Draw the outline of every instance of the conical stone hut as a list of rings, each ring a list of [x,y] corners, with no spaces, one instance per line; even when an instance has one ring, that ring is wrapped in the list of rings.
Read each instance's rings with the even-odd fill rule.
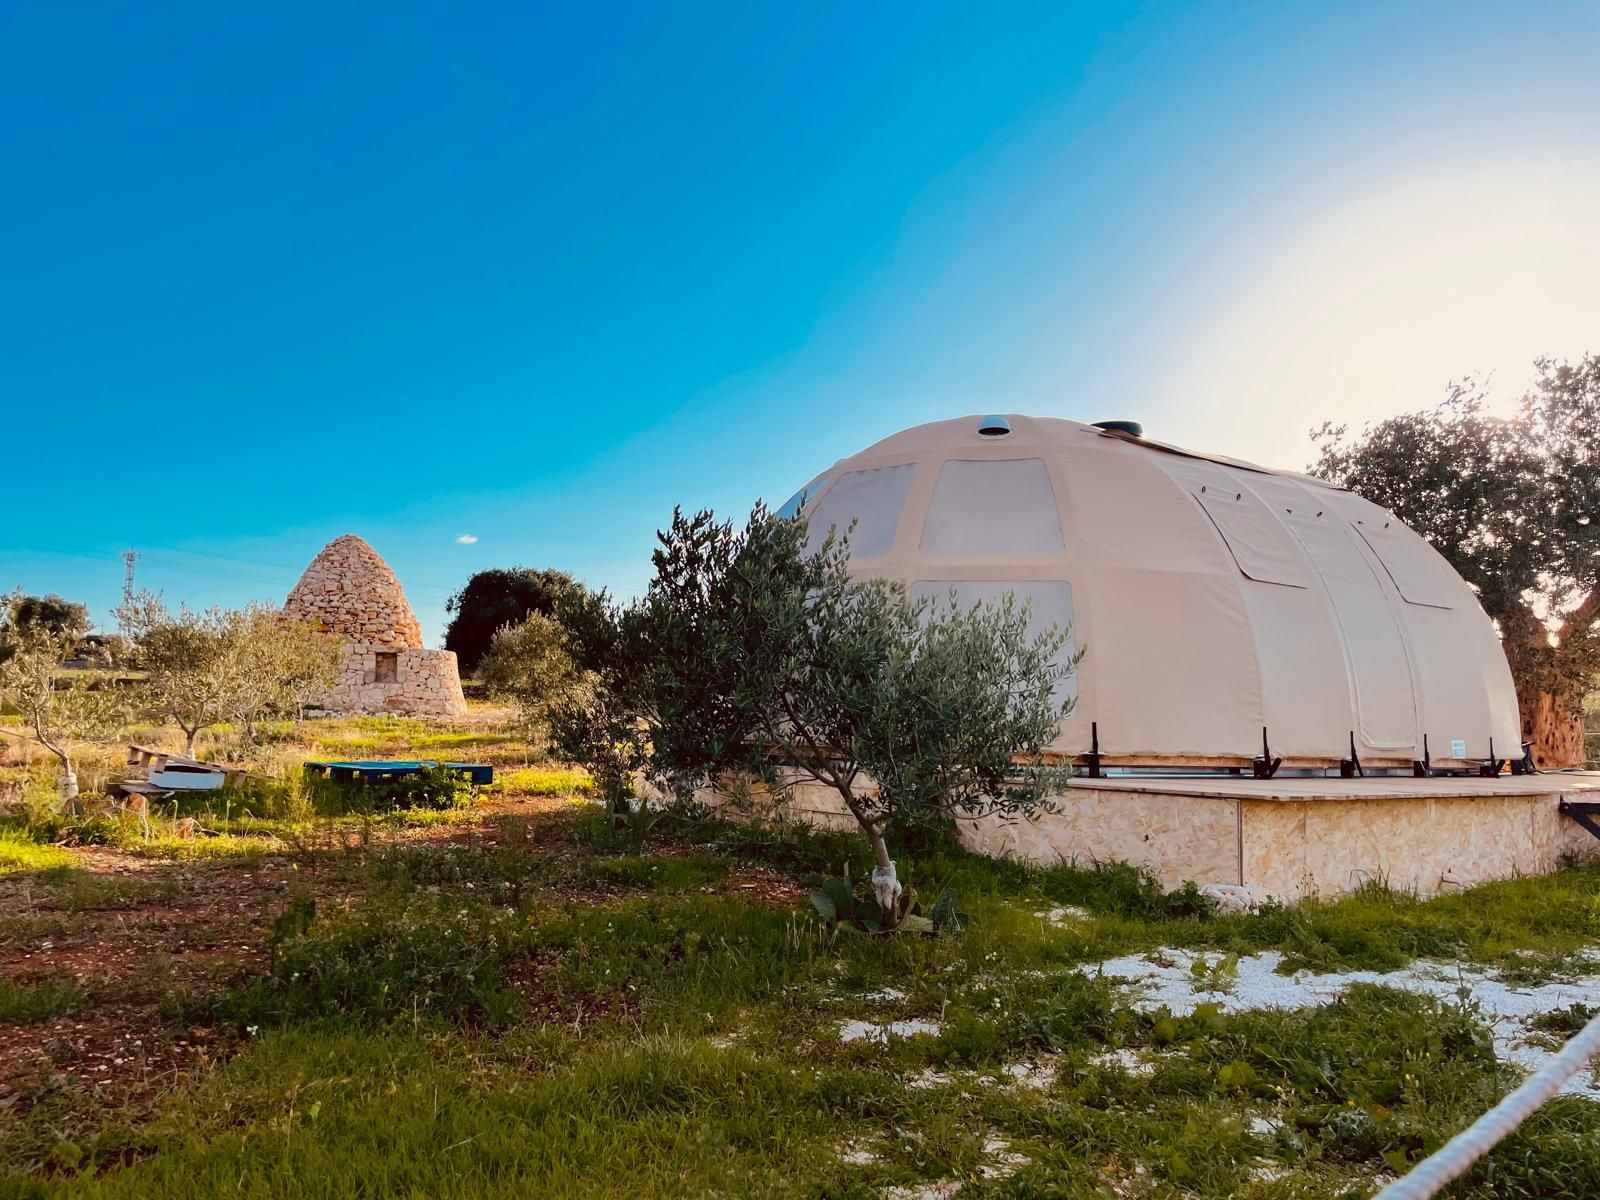
[[[339,683],[315,704],[328,712],[456,717],[467,714],[454,652],[424,649],[418,622],[395,575],[381,557],[360,537],[346,534],[328,543],[315,557],[285,601],[284,615],[316,622],[347,640]]]

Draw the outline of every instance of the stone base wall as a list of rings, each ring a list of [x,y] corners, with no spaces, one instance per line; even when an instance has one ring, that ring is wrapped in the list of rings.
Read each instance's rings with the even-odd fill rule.
[[[420,649],[392,650],[382,646],[348,645],[338,684],[315,704],[327,712],[343,714],[392,714],[419,716],[464,717],[468,711],[462,691],[455,652]],[[378,654],[395,654],[396,660],[393,681],[378,681]]]
[[[1336,896],[1375,881],[1425,896],[1498,879],[1555,871],[1566,858],[1593,858],[1600,844],[1559,811],[1560,793],[1418,797],[1317,798],[1298,800],[1257,800],[1073,787],[1054,800],[1059,810],[1031,821],[965,820],[958,826],[959,841],[970,850],[1037,863],[1123,861],[1148,869],[1169,889],[1187,882],[1244,887],[1252,895],[1290,901],[1313,895]]]
[[[1391,799],[1327,799],[1294,803],[1246,800],[1241,807],[1240,882],[1271,895],[1289,898],[1310,894],[1334,895],[1374,882],[1426,895],[1496,879],[1553,872],[1568,858],[1589,858],[1600,850],[1600,842],[1559,811],[1560,793]]]
[[[1047,867],[1063,863],[1090,866],[1097,862],[1123,862],[1146,869],[1170,889],[1191,880],[1199,884],[1239,884],[1239,849],[1238,800],[1166,795],[1126,790],[1103,790],[1073,786],[1050,800],[1055,810],[1032,819],[988,817],[957,821],[957,840],[966,850]]]
[[[1047,866],[1063,863],[1125,862],[1149,870],[1168,889],[1187,883],[1242,888],[1252,896],[1290,901],[1314,895],[1336,896],[1375,881],[1425,896],[1502,878],[1553,872],[1569,858],[1588,859],[1600,854],[1600,843],[1559,810],[1562,792],[1346,798],[1329,796],[1292,800],[1183,795],[1125,787],[1100,789],[1076,784],[1052,799],[1055,811],[1031,819],[969,818],[957,822],[958,841],[970,851]],[[754,818],[781,816],[829,829],[855,830],[856,823],[835,791],[809,782],[795,786],[780,810],[762,793],[753,794],[746,806]],[[726,804],[726,798],[706,793],[699,798],[712,805]],[[1600,798],[1600,791],[1572,792],[1572,798]]]

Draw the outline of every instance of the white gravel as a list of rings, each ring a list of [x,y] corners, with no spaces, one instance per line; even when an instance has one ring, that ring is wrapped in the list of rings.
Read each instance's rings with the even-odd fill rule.
[[[1354,983],[1368,983],[1435,997],[1448,1002],[1457,1002],[1459,989],[1467,987],[1493,1033],[1496,1052],[1502,1059],[1534,1071],[1546,1063],[1556,1052],[1527,1042],[1530,1018],[1580,1002],[1600,1008],[1600,974],[1525,988],[1503,983],[1476,968],[1421,960],[1394,972],[1357,971],[1321,974],[1303,970],[1284,975],[1276,972],[1284,957],[1276,950],[1238,959],[1236,978],[1204,968],[1217,962],[1220,956],[1166,948],[1148,956],[1127,956],[1102,962],[1097,969],[1108,977],[1124,979],[1139,993],[1131,1007],[1148,1013],[1164,1007],[1176,1015],[1186,1015],[1205,1002],[1225,1011],[1316,1006],[1329,1003]],[[1600,1082],[1592,1069],[1571,1079],[1564,1091],[1600,1100]],[[1193,969],[1197,959],[1204,960],[1198,972]]]
[[[886,1041],[893,1037],[910,1037],[920,1035],[937,1035],[941,1029],[939,1023],[918,1019],[892,1021],[882,1024],[864,1021],[853,1021],[845,1023],[841,1028],[839,1035],[840,1041],[847,1042],[863,1040]]]
[[[1090,1060],[1096,1066],[1118,1068],[1136,1077],[1148,1076],[1154,1073],[1155,1065],[1133,1048],[1120,1048],[1103,1053]]]

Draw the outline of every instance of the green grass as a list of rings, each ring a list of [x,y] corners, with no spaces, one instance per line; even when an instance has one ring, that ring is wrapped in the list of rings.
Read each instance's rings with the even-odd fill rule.
[[[139,857],[182,862],[225,862],[242,867],[257,867],[269,856],[284,852],[284,844],[274,836],[223,834],[216,836],[179,837],[167,832],[158,832],[155,836],[129,847],[130,852]]]
[[[492,834],[450,841],[370,839],[305,858],[332,892],[282,896],[261,975],[166,996],[167,1035],[202,1029],[230,1053],[220,1069],[139,1109],[114,1107],[58,1077],[31,1083],[0,1124],[0,1196],[246,1196],[881,1197],[886,1189],[960,1180],[962,1197],[1119,1196],[1272,1198],[1366,1196],[1492,1104],[1514,1082],[1474,1008],[1363,985],[1327,1006],[1293,1011],[1141,1013],[1091,965],[1107,957],[1172,945],[1245,955],[1271,948],[1316,969],[1395,968],[1418,956],[1491,964],[1517,979],[1572,971],[1600,940],[1600,868],[1580,867],[1422,901],[1383,889],[1244,915],[1220,915],[1193,889],[1165,890],[1131,867],[1037,869],[965,855],[944,839],[926,839],[903,854],[903,877],[926,898],[953,888],[973,921],[963,937],[875,939],[827,928],[802,904],[778,907],[740,891],[755,866],[813,883],[844,868],[865,876],[865,849],[852,837],[661,820],[645,838],[585,811],[560,826],[499,814]],[[1546,1107],[1450,1195],[1457,1197],[1573,1197],[1600,1194],[1600,1105],[1568,1097]],[[142,898],[69,872],[39,878],[75,920],[121,920],[107,908]],[[82,996],[54,981],[0,993],[0,1020],[33,1021],[84,1009]],[[877,1043],[839,1039],[842,1023],[929,1021],[936,1034]],[[55,926],[38,916],[0,921],[0,945],[46,936]],[[1590,1011],[1578,1004],[1543,1019],[1538,1034],[1564,1038]],[[448,813],[389,814],[372,828],[453,822]],[[1048,1063],[1041,1087],[1019,1086],[1007,1070]]]
[[[574,876],[581,882],[604,887],[643,888],[671,892],[703,888],[720,883],[727,878],[730,865],[728,860],[703,856],[668,857],[640,855],[623,855],[583,860]]]
[[[1132,1015],[1107,981],[1075,973],[1019,974],[1007,955],[1045,962],[1047,940],[985,901],[967,938],[874,940],[829,935],[813,922],[730,898],[660,893],[593,907],[501,906],[460,884],[417,892],[415,878],[350,913],[285,926],[271,981],[229,994],[213,1019],[238,1022],[245,1050],[196,1092],[180,1094],[144,1129],[102,1130],[58,1154],[80,1172],[37,1183],[41,1194],[186,1197],[218,1194],[297,1195],[310,1178],[324,1194],[467,1196],[878,1196],[884,1187],[960,1179],[975,1197],[1055,1195],[1335,1196],[1368,1194],[1378,1176],[1414,1162],[1495,1100],[1511,1082],[1472,1009],[1366,986],[1321,1009],[1224,1015],[1203,1009],[1188,1018]],[[1459,1196],[1586,1196],[1600,1181],[1600,1105],[1564,1100],[1547,1108],[1458,1192]],[[868,993],[892,983],[906,992],[887,1011],[940,1021],[940,1034],[879,1047],[836,1039],[841,1020],[886,1012]],[[1005,1083],[1005,1065],[1043,1055],[1055,1063],[1055,1079],[1040,1090]],[[1155,1069],[1143,1077],[1102,1061],[1110,1048],[1146,1057]],[[911,1089],[904,1078],[932,1067],[949,1081]],[[996,1138],[1020,1160],[994,1177]],[[872,1161],[851,1167],[839,1154],[864,1147]],[[112,1170],[136,1146],[146,1157]]]
[[[83,997],[77,986],[69,979],[57,978],[26,984],[22,984],[0,977],[0,1022],[13,1022],[24,1023],[44,1021],[71,1011],[82,1003]]]
[[[18,872],[42,871],[71,865],[74,860],[72,855],[60,847],[35,841],[26,831],[15,828],[0,827],[0,876]]]
[[[123,875],[99,874],[73,866],[54,868],[40,878],[51,888],[54,907],[69,912],[133,908],[152,901],[172,901],[182,890],[176,881],[169,879],[148,879]]]
[[[532,796],[577,796],[588,797],[593,795],[593,784],[587,773],[580,769],[560,767],[527,767],[497,772],[495,786],[502,794]]]

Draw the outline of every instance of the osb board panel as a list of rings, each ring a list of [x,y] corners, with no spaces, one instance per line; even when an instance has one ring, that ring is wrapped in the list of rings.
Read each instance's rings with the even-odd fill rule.
[[[958,821],[958,839],[967,850],[1044,865],[1068,862],[1122,861],[1146,867],[1170,888],[1188,881],[1235,884],[1240,882],[1238,808],[1237,801],[1098,791],[1075,787],[1052,800],[1058,810],[1029,820],[1004,821],[995,817]]]
[[[782,819],[801,821],[822,829],[837,830],[854,830],[859,827],[838,792],[824,785],[812,782],[797,782],[789,785],[783,805],[775,804],[769,790],[759,783],[754,782],[746,785],[732,785],[721,790],[702,790],[696,794],[696,800],[710,809],[729,809],[727,815],[735,818],[746,817],[759,821]]]
[[[1600,846],[1558,811],[1559,794],[1532,796],[1328,799],[1292,804],[1262,800],[1242,802],[1242,881],[1280,898],[1291,899],[1313,894],[1336,895],[1375,880],[1425,895],[1514,875],[1545,873],[1558,868],[1564,855],[1591,856]]]

